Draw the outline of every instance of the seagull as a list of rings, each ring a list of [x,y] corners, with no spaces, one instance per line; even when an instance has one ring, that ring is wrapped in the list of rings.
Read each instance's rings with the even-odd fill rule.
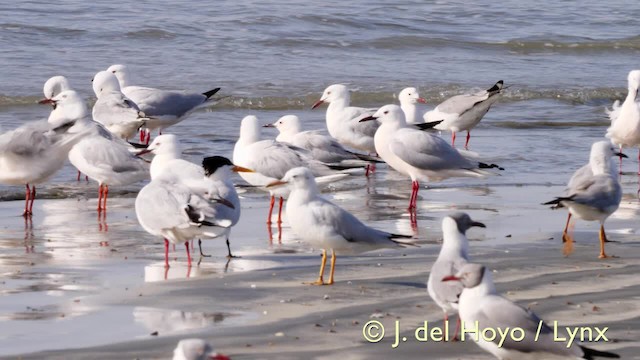
[[[125,65],[117,64],[109,67],[107,71],[112,72],[118,78],[122,93],[134,102],[146,116],[151,118],[145,123],[145,127],[150,131],[158,129],[160,133],[164,129],[181,121],[194,110],[203,105],[215,94],[221,89],[217,88],[201,93],[189,93],[163,90],[154,88],[135,86],[129,85],[129,73],[128,69]],[[146,143],[148,144],[150,140],[150,133],[147,134]]]
[[[313,173],[307,167],[298,167],[288,171],[282,179],[271,183],[269,187],[288,184],[291,190],[286,207],[286,213],[294,233],[312,246],[322,249],[322,259],[319,276],[313,285],[330,285],[334,283],[334,272],[337,253],[356,253],[374,250],[382,248],[396,248],[412,244],[398,241],[393,239],[403,238],[408,240],[411,236],[388,233],[367,226],[350,213],[320,196]],[[332,255],[331,262],[330,276],[328,282],[324,282],[323,276],[327,257],[327,250],[331,250]]]
[[[196,238],[207,237],[215,238],[233,224],[232,220],[220,215],[220,207],[228,207],[234,209],[235,205],[226,199],[220,198],[213,194],[207,194],[202,191],[202,187],[193,185],[194,179],[188,179],[190,186],[185,183],[185,179],[178,176],[171,172],[165,172],[153,179],[150,183],[143,187],[136,197],[135,206],[136,216],[143,229],[152,235],[162,237],[165,244],[165,268],[169,268],[168,255],[169,241],[173,244],[184,243],[187,252],[188,266],[190,267],[192,262],[189,247],[189,241]]]
[[[50,100],[56,96],[63,91],[67,90],[71,90],[71,88],[67,78],[63,76],[53,76],[46,81],[43,87],[44,98],[38,102],[41,103],[50,103]]]
[[[261,140],[261,127],[257,116],[250,115],[242,118],[239,137],[234,147],[233,158],[233,163],[253,170],[253,173],[243,173],[239,174],[245,181],[254,186],[263,187],[284,177],[287,171],[295,167],[308,166],[313,170],[314,175],[324,177],[327,181],[334,180],[347,176],[331,169],[328,165],[312,159],[306,150],[273,140]],[[278,224],[282,223],[281,214],[284,199],[290,191],[285,187],[268,189],[271,196],[269,211],[266,224],[271,224],[271,218],[276,196],[280,198],[278,217]]]
[[[481,265],[469,263],[463,266],[457,274],[444,277],[442,282],[459,281],[464,288],[459,299],[459,316],[463,323],[470,340],[474,341],[484,350],[492,354],[498,359],[547,359],[554,358],[592,359],[596,357],[619,358],[618,354],[591,349],[575,343],[569,344],[563,341],[558,341],[554,334],[554,330],[547,325],[533,312],[520,306],[497,293],[488,269]],[[488,341],[482,335],[475,337],[475,328],[479,329],[480,334],[484,333],[484,329],[522,329],[525,338],[519,340],[508,336],[504,337],[504,343],[498,344],[502,340],[499,336],[493,341]]]
[[[36,195],[36,185],[45,182],[63,166],[72,147],[87,134],[83,131],[70,132],[76,121],[70,120],[64,123],[60,122],[55,126],[45,121],[30,122],[16,129],[0,135],[0,183],[10,185],[25,185],[26,191],[24,217],[33,215],[33,206]],[[66,107],[75,92],[68,90],[60,93],[47,101],[57,107]]]
[[[225,236],[228,249],[228,258],[236,257],[231,254],[229,239],[230,228],[238,222],[240,215],[240,203],[238,195],[230,179],[230,172],[254,172],[249,169],[234,165],[229,159],[219,156],[203,158],[202,167],[181,158],[181,150],[175,134],[164,134],[156,137],[146,149],[140,151],[138,155],[146,153],[153,153],[154,157],[151,162],[150,171],[151,179],[153,180],[167,173],[179,179],[193,191],[203,196],[219,198],[228,201],[233,207],[218,206],[218,218],[228,219],[232,222],[228,227],[220,228],[218,236]],[[201,240],[199,239],[200,252],[202,256]]]
[[[131,138],[144,124],[148,119],[133,101],[128,98],[121,92],[119,83],[117,78],[113,73],[106,71],[100,71],[94,77],[92,83],[93,90],[97,97],[97,100],[93,107],[92,114],[94,120],[102,125],[115,135],[125,140]]]
[[[73,89],[65,92],[67,97],[65,102],[58,105],[52,112],[52,117],[56,121],[75,121],[74,129],[79,129],[86,134],[69,152],[68,157],[70,162],[80,171],[99,183],[99,192],[97,210],[101,211],[106,210],[107,199],[110,185],[128,185],[148,178],[148,165],[143,159],[136,156],[129,151],[130,145],[120,139],[116,138],[107,130],[96,122],[91,120],[84,100]]]
[[[329,103],[326,113],[326,124],[330,135],[336,139],[343,145],[372,155],[376,151],[373,138],[379,125],[376,123],[370,123],[364,124],[359,122],[360,119],[371,115],[377,110],[350,106],[350,93],[346,86],[341,84],[334,84],[325,89],[320,99],[312,105],[312,110],[324,103]],[[375,165],[367,166],[367,175],[371,172],[375,171]]]
[[[346,149],[336,140],[330,136],[322,134],[318,131],[302,131],[302,126],[299,117],[295,115],[285,115],[280,118],[274,123],[263,125],[263,127],[276,128],[279,132],[276,141],[290,144],[294,146],[307,150],[313,159],[329,164],[336,164],[344,162],[352,162],[367,165],[361,161],[377,162],[381,161],[372,157],[355,153]]]
[[[422,118],[419,113],[418,105],[416,104],[421,103],[423,104],[427,102],[422,98],[415,87],[408,87],[399,92],[398,98],[401,107],[404,113],[408,124],[416,124],[424,122]]]
[[[492,104],[496,102],[503,87],[503,81],[501,80],[485,91],[474,94],[469,94],[457,95],[450,98],[441,103],[434,109],[424,114],[424,121],[429,122],[439,120],[445,120],[440,124],[435,126],[435,129],[451,131],[452,135],[451,146],[455,145],[456,132],[467,130],[467,135],[465,145],[467,150],[470,137],[470,132],[480,121],[489,110]]]
[[[228,356],[222,354],[216,353],[211,345],[204,340],[197,338],[191,338],[189,339],[184,339],[180,341],[175,349],[174,348],[173,360],[231,360]]]
[[[600,241],[600,259],[607,258],[604,243],[608,241],[605,234],[604,223],[609,216],[618,209],[622,196],[622,189],[617,176],[611,172],[612,165],[610,157],[615,156],[625,157],[627,156],[617,151],[609,141],[599,141],[592,144],[589,163],[590,173],[583,167],[574,174],[570,182],[565,196],[558,197],[551,201],[545,203],[542,205],[554,205],[554,208],[567,207],[570,214],[587,221],[600,221],[599,237]],[[565,255],[569,255],[573,250],[573,237],[567,233],[571,219],[569,216],[563,235],[564,246],[563,251]]]
[[[607,130],[606,137],[609,138],[622,149],[624,147],[636,147],[640,145],[640,105],[636,100],[640,83],[640,70],[631,70],[628,75],[628,92],[627,96],[622,104],[617,99],[613,105],[613,109],[607,111],[611,121],[611,125]],[[619,172],[622,173],[622,158],[620,158],[619,167]],[[639,150],[638,157],[640,162],[640,148]]]
[[[419,181],[429,181],[440,180],[455,176],[482,177],[491,174],[484,168],[501,168],[494,164],[488,164],[472,161],[464,157],[454,148],[441,138],[408,126],[403,113],[399,106],[391,104],[382,107],[375,113],[359,121],[366,121],[377,120],[381,124],[375,135],[375,145],[377,153],[390,167],[403,174],[410,176],[412,180],[412,192],[409,205],[409,211],[416,210],[417,195],[419,188]]]
[[[464,264],[468,263],[469,259],[468,251],[469,245],[466,235],[466,231],[472,227],[487,227],[482,223],[473,221],[468,214],[461,212],[456,212],[445,217],[442,221],[443,240],[442,247],[438,256],[430,271],[427,286],[429,295],[433,300],[444,312],[444,323],[448,325],[448,316],[457,312],[458,308],[458,298],[463,288],[461,284],[456,282],[441,282],[442,277],[456,274]],[[460,319],[458,318],[454,335],[454,341],[456,340],[460,324]]]

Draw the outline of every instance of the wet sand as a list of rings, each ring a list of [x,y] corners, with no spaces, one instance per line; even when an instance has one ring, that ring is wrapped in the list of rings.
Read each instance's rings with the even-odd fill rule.
[[[251,192],[243,194],[243,217],[232,233],[232,250],[243,257],[226,263],[223,240],[204,241],[204,251],[214,255],[188,271],[182,245],[171,256],[171,267],[165,276],[162,239],[154,239],[139,228],[134,215],[132,198],[112,198],[106,220],[98,220],[94,199],[38,200],[32,226],[26,226],[19,215],[20,201],[0,203],[2,294],[0,301],[2,327],[0,355],[10,358],[37,359],[169,359],[179,338],[203,337],[234,359],[373,358],[491,359],[473,343],[415,342],[413,331],[427,319],[432,326],[442,326],[442,313],[428,297],[425,285],[430,267],[439,251],[440,219],[450,211],[463,210],[488,227],[469,231],[472,258],[491,267],[499,290],[509,298],[531,308],[547,322],[557,321],[564,326],[607,326],[609,342],[590,343],[591,348],[618,352],[624,359],[639,358],[640,318],[638,209],[633,176],[625,175],[625,195],[620,209],[606,222],[610,239],[618,242],[607,244],[607,253],[620,257],[598,261],[597,224],[578,221],[575,234],[576,250],[568,259],[561,254],[560,234],[567,212],[549,210],[538,203],[562,191],[563,184],[528,185],[470,180],[454,180],[420,192],[417,241],[421,247],[373,252],[358,256],[338,257],[335,285],[320,287],[302,284],[315,279],[320,261],[318,253],[296,240],[284,222],[281,242],[274,224],[271,242],[264,221],[267,203],[265,195]],[[412,233],[405,207],[410,183],[382,169],[363,191],[361,178],[336,185],[340,191],[328,196],[375,227],[396,232]],[[365,343],[361,328],[370,320],[380,321],[388,332],[380,343]],[[395,320],[400,321],[401,336],[409,339],[393,350]],[[374,184],[383,178],[388,188]]]

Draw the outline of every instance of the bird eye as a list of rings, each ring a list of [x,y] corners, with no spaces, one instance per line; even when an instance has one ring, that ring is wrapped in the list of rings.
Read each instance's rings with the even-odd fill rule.
[[[387,114],[388,114],[388,111],[385,111],[382,113]]]
[[[328,91],[327,93],[328,95],[331,94],[331,91]]]
[[[116,70],[114,70],[111,72],[115,74],[116,72]]]
[[[413,94],[409,93],[408,95],[411,96]]]

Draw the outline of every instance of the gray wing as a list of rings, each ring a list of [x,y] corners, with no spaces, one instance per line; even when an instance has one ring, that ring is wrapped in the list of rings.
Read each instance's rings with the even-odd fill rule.
[[[153,234],[159,236],[164,229],[181,228],[189,227],[190,220],[183,208],[188,204],[191,195],[187,188],[176,183],[172,183],[159,181],[152,181],[140,190],[136,198],[135,205],[135,209],[138,220],[143,228]]]
[[[94,105],[92,113],[94,120],[108,127],[114,124],[125,122],[138,120],[140,116],[140,110],[136,104],[121,93],[119,92],[111,92],[100,97]]]
[[[507,299],[497,295],[493,295],[486,301],[482,302],[476,314],[476,318],[480,329],[488,328],[495,329],[512,329],[517,327],[523,329],[525,333],[525,338],[521,341],[516,341],[507,335],[502,346],[504,349],[520,351],[525,353],[534,352],[548,352],[564,356],[573,355],[581,355],[581,352],[576,353],[576,347],[567,348],[565,343],[559,342],[553,340],[553,330],[543,323],[540,325],[542,320],[534,313],[521,307]],[[541,326],[540,334],[537,340],[535,338],[538,326]],[[499,344],[500,338],[498,335],[493,343]]]
[[[410,165],[420,169],[434,171],[452,169],[464,169],[471,170],[479,167],[465,158],[445,141],[441,138],[415,129],[400,129],[395,134],[389,145],[391,151],[401,159]]]
[[[203,94],[193,93],[185,93],[142,87],[130,86],[123,89],[124,94],[134,101],[145,115],[150,117],[173,116],[180,118],[204,103],[207,98]]]
[[[569,181],[567,185],[567,192],[570,193],[576,189],[578,185],[591,178],[593,175],[590,164],[586,164],[577,170],[572,176]]]
[[[293,145],[303,148],[309,151],[311,157],[319,161],[327,163],[337,163],[344,160],[357,159],[354,155],[345,149],[341,144],[331,137],[326,135],[320,134],[310,131],[307,131],[296,134],[293,140]]]
[[[374,121],[358,122],[363,118],[373,115],[378,109],[363,108],[359,107],[348,107],[344,110],[346,115],[344,115],[350,119],[350,123],[357,131],[357,132],[369,137],[374,137],[376,131],[380,125],[378,121]]]
[[[457,281],[441,281],[444,277],[456,274],[461,267],[467,261],[463,259],[457,259],[456,261],[444,260],[445,261],[438,260],[435,262],[430,271],[428,286],[430,290],[437,299],[433,300],[437,302],[444,302],[452,304],[457,304],[460,296],[464,288],[461,282]]]
[[[466,94],[454,96],[446,100],[437,106],[437,110],[444,113],[457,114],[461,115],[479,105],[485,102],[486,112],[492,103],[494,103],[497,99],[496,95],[498,95],[503,87],[503,81],[498,81],[494,86],[487,90],[474,94]]]
[[[606,209],[613,207],[618,207],[622,197],[622,191],[619,182],[610,175],[597,175],[583,181],[575,185],[575,187],[570,195],[570,201],[576,203],[593,207],[603,211],[607,211]]]
[[[48,133],[50,125],[46,122],[36,122],[24,125],[12,131],[6,133],[0,136],[0,151],[4,156],[27,157],[32,157],[40,155],[49,150],[57,137],[55,133]]]

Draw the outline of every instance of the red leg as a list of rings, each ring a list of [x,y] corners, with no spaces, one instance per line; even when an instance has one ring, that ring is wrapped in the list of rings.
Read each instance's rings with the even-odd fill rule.
[[[456,322],[456,326],[453,339],[451,340],[454,341],[458,341],[458,335],[460,330],[461,322],[459,315]]]
[[[101,205],[102,205],[103,190],[103,186],[101,183],[99,186],[99,195],[97,203],[97,211],[100,212],[102,211]]]
[[[169,268],[168,256],[169,252],[169,242],[166,238],[164,239],[165,245],[165,268]],[[165,278],[166,280],[166,275]]]
[[[25,209],[23,213],[23,216],[26,217],[30,215],[29,211],[29,207],[30,193],[31,193],[30,189],[29,184],[26,184],[25,187],[26,188],[25,193]]]
[[[81,173],[79,170],[77,173],[77,181],[80,181]]]
[[[33,214],[33,207],[36,195],[36,187],[37,186],[33,185],[31,191],[30,199],[29,212],[31,214]]]
[[[108,196],[109,188],[107,184],[104,185],[103,196],[103,209],[106,213],[107,207],[107,200]]]
[[[370,162],[368,165],[367,163],[365,174],[366,178],[367,177],[369,176],[371,171],[370,170],[371,166]]]
[[[151,132],[147,130],[146,135],[146,139],[145,141],[146,145],[149,145],[150,142]]]
[[[470,138],[470,132],[471,131],[467,130],[467,133],[465,145],[465,149],[468,150],[468,145]]]
[[[144,129],[140,129],[139,132],[139,138],[140,142],[143,142],[145,139],[145,131]]]
[[[269,225],[271,225],[271,221],[272,213],[275,202],[275,198],[272,194],[270,201],[270,205],[268,213],[267,222],[265,222]]]
[[[85,175],[85,181],[88,182],[89,180],[88,175]]]
[[[279,206],[278,219],[277,224],[280,225],[282,223],[281,216],[282,209],[284,200],[283,201],[283,197],[280,197],[279,200]]]
[[[188,267],[191,267],[192,262],[191,259],[189,246],[189,242],[187,240],[185,243],[186,252],[187,252],[188,263]]]
[[[371,163],[371,173],[375,172],[376,170],[376,165],[375,163]]]
[[[455,131],[452,131],[452,138],[451,143],[454,148],[455,144],[456,135]]]

